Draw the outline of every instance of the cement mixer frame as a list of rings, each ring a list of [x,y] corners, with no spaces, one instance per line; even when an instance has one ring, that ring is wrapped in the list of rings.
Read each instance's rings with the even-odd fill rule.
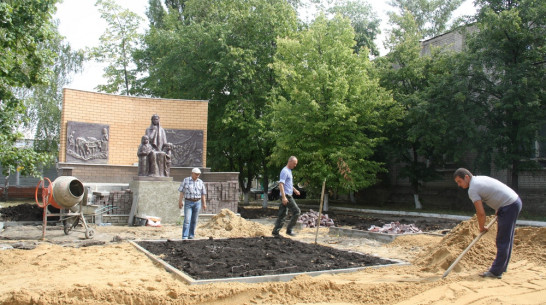
[[[87,189],[84,188],[82,183],[77,178],[70,176],[62,176],[52,181],[47,178],[40,180],[36,186],[35,195],[36,204],[43,209],[43,223],[42,240],[45,240],[45,233],[47,225],[47,217],[59,217],[59,221],[63,224],[64,233],[67,235],[76,228],[80,222],[83,224],[85,236],[88,239],[93,238],[95,233],[93,229],[88,226],[82,211],[82,207],[87,204]],[[48,209],[49,205],[59,209],[61,213],[51,213]],[[38,195],[41,188],[41,201]],[[59,188],[65,191],[59,193]]]

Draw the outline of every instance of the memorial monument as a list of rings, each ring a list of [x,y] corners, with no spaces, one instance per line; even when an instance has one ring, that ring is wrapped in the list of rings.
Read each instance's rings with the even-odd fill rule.
[[[139,159],[138,166],[138,176],[159,177],[169,177],[171,161],[172,148],[172,144],[167,142],[167,137],[164,129],[160,125],[160,119],[158,115],[154,114],[151,119],[151,125],[146,130],[146,135],[143,136],[137,154]]]
[[[179,214],[172,202],[176,201],[177,192],[176,191],[178,182],[173,182],[170,176],[170,172],[172,153],[172,144],[167,141],[167,136],[165,131],[160,125],[160,119],[159,115],[155,114],[151,118],[151,124],[145,131],[137,151],[138,161],[138,176],[134,178],[130,186],[133,191],[133,205],[130,213],[129,222],[130,225],[134,223],[134,217],[142,218],[147,216],[158,217],[164,220],[171,222],[175,219],[171,216]]]
[[[215,214],[226,208],[236,212],[239,193],[238,172],[212,172],[206,163],[207,149],[208,100],[185,100],[128,96],[123,96],[69,89],[64,89],[60,136],[58,175],[75,176],[97,193],[96,202],[101,206],[107,206],[111,209],[102,215],[102,222],[133,224],[131,217],[161,216],[161,223],[175,223],[179,221],[180,213],[177,203],[179,196],[178,187],[181,180],[190,175],[191,169],[196,167],[201,169],[207,190],[207,212]]]

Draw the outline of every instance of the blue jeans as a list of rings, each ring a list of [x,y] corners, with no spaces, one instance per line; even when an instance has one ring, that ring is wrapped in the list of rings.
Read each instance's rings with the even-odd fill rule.
[[[507,268],[511,255],[517,218],[522,208],[522,202],[519,197],[515,202],[509,205],[499,208],[497,215],[498,219],[496,224],[498,229],[496,239],[497,252],[496,257],[489,271],[495,275],[500,275],[507,270]]]
[[[195,230],[198,222],[198,218],[201,207],[201,200],[195,201],[184,200],[184,218],[182,234],[182,239],[189,239],[187,238],[193,239],[195,235]]]

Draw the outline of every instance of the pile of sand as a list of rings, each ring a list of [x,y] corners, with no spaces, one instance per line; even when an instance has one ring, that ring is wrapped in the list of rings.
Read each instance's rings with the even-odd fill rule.
[[[428,249],[422,251],[420,255],[413,261],[413,264],[420,266],[422,271],[433,272],[446,270],[464,250],[480,233],[476,216],[468,220],[462,222],[458,225],[437,244],[432,246]],[[480,269],[487,269],[490,265],[496,254],[495,240],[497,231],[497,227],[495,223],[465,255],[452,271],[458,272],[463,270]],[[486,224],[490,223],[494,216],[491,216],[486,219]]]
[[[487,266],[494,260],[496,225],[479,241],[460,264],[468,271],[440,280],[436,272],[423,272],[423,268],[445,269],[466,247],[478,233],[476,218],[462,223],[445,238],[422,234],[400,236],[391,244],[370,243],[363,239],[355,239],[327,236],[327,228],[320,228],[319,243],[360,252],[376,251],[386,257],[411,257],[421,249],[429,247],[426,251],[420,252],[419,265],[370,268],[357,272],[316,276],[301,275],[288,282],[248,283],[232,282],[203,285],[187,285],[126,242],[113,243],[100,246],[74,248],[42,243],[33,250],[0,250],[0,304],[79,304],[83,305],[116,304],[307,304],[395,304],[402,305],[425,304],[543,304],[546,294],[546,228],[517,228],[510,272],[500,280],[478,278],[476,264]],[[229,211],[225,210],[197,229],[197,238],[213,237],[218,238],[269,235],[272,227],[246,221]],[[97,227],[97,238],[106,231],[133,239],[154,238],[180,238],[181,226],[145,227],[106,227]],[[303,229],[297,240],[315,241],[314,229]],[[49,237],[54,233],[65,234],[60,230],[48,232]],[[442,253],[448,254],[442,261]]]
[[[478,225],[476,215],[472,219],[462,222],[456,227],[437,244],[430,247],[422,251],[412,263],[420,267],[422,271],[436,272],[446,270],[473,240],[479,233]],[[540,263],[546,263],[546,256],[543,248],[546,243],[546,228],[537,228],[523,227],[516,229],[514,240],[514,244],[511,261],[521,261],[525,260]],[[474,270],[487,270],[492,263],[496,255],[496,244],[497,224],[495,223],[465,255],[453,270],[456,272]],[[494,216],[491,216],[486,219],[486,225],[492,220]]]
[[[271,234],[271,230],[267,227],[261,224],[252,221],[248,221],[232,212],[231,210],[223,209],[219,213],[212,217],[210,221],[198,227],[197,232],[200,236],[218,237],[222,238],[239,237],[252,237],[267,236]]]
[[[546,265],[546,254],[545,250],[546,240],[546,227],[537,228],[527,227],[519,228],[517,227],[514,238],[514,244],[512,256],[512,261],[521,261],[526,260],[537,264]]]

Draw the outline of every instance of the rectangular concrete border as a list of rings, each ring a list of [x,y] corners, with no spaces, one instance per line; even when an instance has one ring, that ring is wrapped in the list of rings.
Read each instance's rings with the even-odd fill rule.
[[[175,268],[157,256],[153,254],[137,244],[135,241],[129,241],[134,247],[142,252],[153,261],[162,265],[168,272],[172,272],[176,277],[190,285],[195,285],[216,283],[237,282],[247,283],[280,282],[285,282],[289,281],[295,277],[303,274],[311,276],[316,276],[324,274],[333,274],[354,272],[370,268],[380,268],[385,267],[411,265],[408,263],[400,260],[388,258],[383,258],[397,263],[393,264],[374,266],[330,270],[295,273],[291,273],[275,275],[245,277],[218,279],[196,280],[183,272]],[[168,240],[139,240],[138,242],[142,241],[151,242],[164,242]],[[352,251],[347,251],[350,252],[362,254],[364,253]],[[171,240],[172,241],[181,241],[179,240]]]
[[[366,238],[375,240],[386,243],[390,243],[395,239],[400,236],[410,235],[414,235],[429,234],[424,232],[420,233],[396,234],[390,234],[374,232],[369,232],[361,230],[341,228],[337,227],[329,227],[329,235],[333,236],[358,237]]]

